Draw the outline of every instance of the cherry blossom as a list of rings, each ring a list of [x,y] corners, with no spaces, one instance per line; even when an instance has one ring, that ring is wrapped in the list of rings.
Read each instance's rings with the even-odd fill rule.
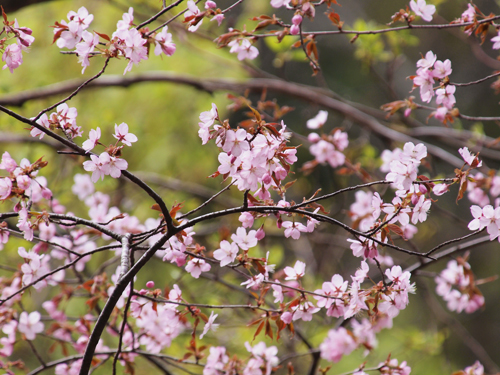
[[[219,324],[215,324],[214,322],[218,315],[219,314],[214,314],[214,312],[212,311],[210,316],[204,327],[202,334],[200,334],[200,339],[203,339],[203,336],[209,332],[210,330],[215,331],[216,331],[219,326]]]
[[[214,251],[214,258],[220,261],[220,265],[221,267],[225,266],[234,261],[239,250],[237,244],[233,242],[231,243],[223,239],[220,244],[220,249]]]
[[[2,56],[2,60],[5,64],[2,69],[8,68],[11,73],[22,64],[23,60],[21,51],[22,51],[20,46],[16,44],[11,44],[6,47]]]
[[[303,17],[299,14],[297,14],[292,17],[292,25],[290,29],[290,34],[293,35],[298,35],[300,31],[300,25],[302,21]]]
[[[99,142],[99,140],[101,136],[101,131],[99,127],[98,126],[95,130],[91,129],[89,133],[89,139],[85,141],[82,145],[82,148],[86,150],[87,153],[95,147]]]
[[[10,196],[12,189],[12,181],[10,178],[6,177],[4,178],[0,178],[0,200],[6,200]]]
[[[451,65],[451,61],[447,58],[444,62],[440,61],[441,60],[436,61],[434,65],[433,76],[438,79],[442,79],[448,76],[452,73]]]
[[[131,143],[133,143],[137,141],[137,137],[133,134],[128,132],[128,126],[126,123],[122,123],[119,125],[115,124],[115,134],[113,134],[113,138],[114,137],[119,141],[128,146],[132,146]]]
[[[478,168],[482,166],[482,161],[479,161],[478,156],[470,153],[470,152],[467,147],[463,147],[458,150],[460,154],[467,164],[474,167],[478,167]]]
[[[20,315],[17,329],[26,336],[26,339],[30,340],[34,340],[37,333],[41,333],[44,329],[44,325],[41,321],[40,323],[41,315],[37,310],[28,314],[25,310]]]
[[[430,208],[431,204],[431,200],[429,199],[425,199],[425,195],[421,195],[418,201],[413,210],[412,219],[412,223],[417,224],[420,220],[420,222],[424,222],[427,218],[427,214]]]
[[[95,155],[90,155],[91,160],[83,162],[83,166],[86,171],[92,172],[92,182],[95,183],[100,179],[98,178],[104,179],[104,176],[109,174],[109,165],[110,157],[107,152],[103,152],[99,157]]]
[[[444,105],[448,110],[452,109],[456,102],[456,100],[454,96],[455,90],[456,92],[456,87],[452,85],[447,85],[446,88],[437,89],[436,92],[436,103]]]
[[[147,49],[144,45],[147,42],[137,30],[138,29],[131,29],[126,32],[124,40],[125,47],[124,50],[125,57],[129,59],[129,63],[125,69],[123,74],[125,74],[132,69],[132,64],[138,65],[141,60],[148,60]]]
[[[237,53],[237,58],[241,61],[245,59],[249,59],[252,60],[256,58],[259,54],[258,48],[254,47],[248,39],[242,39],[238,40],[233,40],[227,45],[231,48],[229,52],[232,53]]]
[[[198,279],[202,272],[208,272],[211,268],[210,264],[206,263],[203,259],[199,259],[195,258],[188,262],[185,269],[188,272],[195,278]]]
[[[328,115],[328,111],[320,110],[318,114],[313,118],[307,121],[307,124],[306,124],[309,129],[318,129],[320,128],[326,123]]]
[[[344,327],[339,327],[339,328],[330,330],[327,337],[320,346],[321,356],[322,358],[335,363],[341,359],[343,355],[348,355],[358,346],[352,337]]]
[[[202,19],[198,19],[198,16],[201,15],[201,12],[194,1],[192,0],[188,0],[187,4],[188,8],[188,11],[184,13],[185,18],[185,22],[188,22],[190,26],[189,25],[188,30],[191,32],[195,32],[201,25],[203,21]]]
[[[279,8],[285,6],[287,6],[288,7],[291,0],[271,0],[270,5],[275,8]]]
[[[500,32],[499,34],[491,39],[491,43],[492,42],[494,43],[492,47],[494,49],[500,49]],[[470,4],[469,5],[470,7]]]
[[[432,20],[432,16],[435,12],[437,8],[433,5],[427,5],[425,0],[411,0],[410,2],[410,6],[417,16],[420,16],[424,21],[429,22]]]
[[[157,56],[163,53],[168,56],[172,56],[176,49],[176,45],[172,41],[172,34],[168,32],[168,26],[165,26],[161,31],[161,32],[155,35],[155,48],[154,52]]]
[[[297,280],[301,278],[305,275],[305,269],[306,265],[305,263],[297,260],[293,268],[288,266],[284,269],[286,276],[285,280]]]
[[[247,233],[245,229],[243,227],[239,227],[238,229],[237,227],[236,234],[231,235],[231,239],[243,250],[249,250],[249,248],[256,246],[258,241],[256,237],[256,232],[255,230],[251,230]]]

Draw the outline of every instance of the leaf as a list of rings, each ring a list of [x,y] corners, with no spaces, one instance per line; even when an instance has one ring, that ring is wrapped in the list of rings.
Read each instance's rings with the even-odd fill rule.
[[[110,41],[111,40],[109,36],[107,34],[101,33],[94,31],[94,32],[102,38],[108,41]]]
[[[4,19],[5,23],[8,23],[8,20],[7,15],[4,11],[3,6],[0,5],[0,7],[2,11],[2,15]]]
[[[99,296],[95,296],[86,301],[86,303],[89,307],[91,311],[92,310],[96,307],[98,302],[100,298]]]
[[[402,229],[398,226],[394,224],[387,224],[387,228],[396,234],[404,238],[404,233]]]
[[[255,340],[255,339],[262,330],[265,325],[266,322],[264,321],[263,320],[257,329],[254,335],[253,340]]]
[[[270,322],[269,323],[269,319],[266,319],[266,322],[265,327],[266,325],[265,335],[271,338],[272,339],[274,338]]]
[[[181,210],[183,204],[182,202],[178,204],[173,206],[171,210],[170,209],[170,214],[172,218],[175,218],[176,215],[179,210]]]

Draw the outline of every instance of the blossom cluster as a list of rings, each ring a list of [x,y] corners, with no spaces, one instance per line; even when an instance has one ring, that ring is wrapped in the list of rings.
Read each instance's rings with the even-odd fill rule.
[[[447,306],[450,311],[472,313],[484,306],[485,302],[484,297],[476,286],[474,275],[468,262],[464,258],[458,257],[457,260],[453,260],[449,261],[446,268],[435,278],[436,284],[436,293],[441,296],[447,302]]]
[[[370,310],[372,317],[371,321],[365,318],[360,322],[352,319],[352,331],[342,327],[330,330],[327,337],[320,346],[321,356],[329,361],[338,362],[342,356],[350,353],[358,347],[362,346],[369,350],[373,349],[377,344],[376,335],[381,329],[392,327],[392,319],[399,314],[400,310],[404,309],[408,303],[408,293],[414,293],[415,287],[410,281],[410,272],[403,272],[399,265],[386,270],[386,275],[389,281],[385,290],[383,286],[378,285],[366,290],[362,290],[360,285],[366,277],[369,269],[367,263],[362,261],[362,266],[352,277],[353,281],[348,293],[347,291],[347,281],[343,281],[341,275],[333,275],[331,282],[323,282],[323,288],[314,292],[325,296],[325,298],[315,294],[314,298],[318,300],[318,306],[327,308],[327,316],[350,318],[362,310]]]
[[[370,350],[377,345],[376,335],[382,328],[388,328],[392,326],[392,319],[398,315],[400,310],[405,309],[409,302],[408,294],[415,292],[415,286],[410,281],[410,273],[402,271],[399,265],[386,270],[387,282],[384,286],[382,282],[367,289],[362,289],[361,285],[368,276],[369,266],[365,261],[361,261],[361,266],[352,277],[352,283],[349,288],[348,281],[338,274],[332,276],[331,281],[324,282],[321,289],[314,290],[313,298],[317,301],[316,306],[295,290],[301,286],[296,282],[305,275],[305,263],[297,261],[294,267],[285,267],[284,272],[289,284],[280,284],[277,280],[271,285],[275,299],[275,303],[279,302],[281,307],[285,309],[280,318],[286,325],[296,320],[311,321],[314,314],[325,308],[327,316],[348,319],[356,315],[363,310],[369,311],[372,320],[364,319],[360,322],[354,319],[352,321],[352,330],[341,328],[329,331],[328,336],[320,347],[323,358],[335,362],[355,349],[362,346]],[[284,303],[285,295],[293,298],[290,302]],[[292,285],[294,289],[286,288]]]
[[[128,126],[125,122],[118,125],[115,124],[115,134],[112,136],[117,139],[116,144],[110,146],[98,156],[94,154],[90,155],[91,160],[83,162],[84,169],[92,173],[92,182],[97,182],[100,178],[103,179],[105,175],[109,175],[114,178],[120,178],[122,170],[126,170],[128,168],[128,164],[124,159],[120,158],[122,146],[118,146],[118,142],[128,146],[137,141],[137,137],[128,131]],[[101,131],[99,127],[94,130],[93,128],[89,133],[89,139],[84,142],[82,148],[89,152],[98,144],[100,144]]]
[[[0,170],[4,170],[9,173],[8,177],[0,178],[0,201],[17,198],[19,199],[14,209],[19,215],[19,220],[17,226],[23,233],[26,240],[31,241],[33,238],[33,229],[37,227],[40,223],[39,219],[34,222],[30,220],[29,205],[38,203],[44,200],[48,200],[52,198],[52,194],[51,190],[47,188],[47,181],[45,177],[37,177],[39,170],[48,164],[41,159],[31,164],[27,158],[22,159],[19,165],[10,155],[8,152],[4,152],[0,164]],[[7,242],[9,233],[0,228],[0,239],[2,244]]]
[[[155,43],[155,55],[159,55],[163,53],[168,56],[172,56],[176,49],[175,45],[172,41],[172,36],[168,31],[167,25],[160,31],[149,37],[148,29],[140,30],[134,28],[133,20],[134,22],[133,8],[129,8],[128,12],[123,14],[122,20],[117,22],[117,28],[110,37],[102,33],[90,33],[87,30],[94,17],[85,7],[81,7],[78,12],[70,11],[67,16],[69,23],[64,20],[57,22],[54,28],[54,38],[59,48],[75,49],[77,55],[82,66],[82,74],[89,65],[89,57],[93,55],[96,48],[99,45],[100,37],[107,41],[106,48],[98,52],[110,57],[125,57],[128,61],[124,74],[131,70],[133,65],[137,65],[143,60],[148,60],[149,43]]]
[[[36,121],[36,123],[46,129],[51,130],[58,129],[62,131],[68,138],[72,139],[79,137],[83,134],[81,127],[77,125],[76,120],[78,113],[76,107],[69,107],[65,102],[56,107],[56,111],[48,115],[44,112]],[[45,136],[45,132],[33,126],[30,133],[32,137],[37,137],[41,139]]]
[[[4,26],[0,32],[0,36],[5,32],[7,36],[6,38],[0,39],[0,52],[2,52],[2,59],[5,63],[3,69],[9,69],[11,73],[22,64],[23,60],[22,55],[23,51],[27,52],[28,48],[33,43],[35,39],[32,35],[32,30],[29,28],[24,26],[20,27],[16,18],[14,21],[8,21],[7,16],[2,7],[2,13],[4,21]],[[7,45],[6,42],[12,40],[13,38],[16,42]]]
[[[247,190],[253,191],[255,196],[263,200],[271,198],[269,190],[280,191],[281,183],[287,176],[291,165],[297,160],[295,147],[286,147],[289,135],[286,131],[286,125],[282,122],[278,131],[278,126],[271,124],[261,128],[254,134],[248,132],[244,129],[231,129],[226,121],[221,125],[214,125],[215,119],[220,120],[216,106],[212,103],[212,110],[200,114],[199,135],[205,145],[210,139],[215,139],[217,144],[222,150],[218,157],[219,162],[218,173],[226,178],[230,177],[241,192]]]
[[[422,101],[429,103],[435,94],[436,96],[436,102],[439,106],[434,115],[439,120],[444,121],[448,112],[452,110],[456,102],[455,96],[456,86],[445,83],[446,78],[452,73],[451,62],[448,58],[444,62],[437,59],[436,55],[432,51],[428,51],[425,56],[417,62],[417,75],[412,77],[414,86],[420,88],[420,94]],[[435,80],[441,81],[441,86],[434,91],[434,86]]]
[[[334,129],[330,134],[326,135],[324,134],[320,135],[315,132],[313,132],[308,135],[308,139],[312,144],[309,149],[310,153],[315,157],[315,162],[321,164],[327,163],[334,168],[338,167],[344,164],[345,160],[345,156],[342,152],[349,144],[347,133],[343,132],[339,129]],[[313,118],[307,121],[307,127],[310,129],[319,129],[326,123],[328,115],[328,111],[319,111],[319,113]]]

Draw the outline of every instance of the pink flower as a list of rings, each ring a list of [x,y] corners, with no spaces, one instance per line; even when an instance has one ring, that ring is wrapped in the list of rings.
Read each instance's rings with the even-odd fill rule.
[[[249,248],[256,246],[258,241],[256,237],[256,231],[252,230],[247,233],[245,229],[243,227],[239,227],[236,232],[237,233],[232,235],[231,238],[242,250],[249,250]]]
[[[460,154],[466,163],[471,166],[477,167],[481,167],[483,162],[478,160],[477,155],[471,154],[467,147],[463,147],[458,150]]]
[[[307,227],[302,224],[303,223],[286,221],[282,223],[282,227],[285,228],[284,236],[288,238],[291,237],[296,240],[300,238],[300,233],[303,232],[308,232],[308,231]]]
[[[237,58],[241,61],[247,58],[251,60],[255,59],[259,55],[259,51],[256,47],[252,46],[251,42],[247,39],[240,40],[234,40],[227,44],[231,48],[229,52],[232,53],[238,53]]]
[[[212,311],[208,321],[205,325],[202,333],[200,336],[200,340],[204,338],[203,337],[205,334],[209,332],[209,330],[216,331],[219,326],[219,324],[214,324],[215,319],[217,318],[218,314],[215,314],[215,316],[213,311]]]
[[[320,110],[318,114],[313,118],[307,121],[307,124],[306,124],[309,129],[318,129],[322,127],[327,120],[328,116],[328,112],[323,110]]]
[[[77,195],[80,200],[83,200],[90,195],[94,193],[94,185],[91,180],[90,176],[82,174],[76,174],[74,177],[74,184],[72,187],[72,192]]]
[[[82,145],[82,148],[86,150],[87,153],[95,147],[99,142],[99,140],[101,136],[101,131],[99,127],[98,126],[95,130],[91,129],[89,133],[89,139],[85,141]]]
[[[456,87],[452,85],[447,85],[446,88],[437,89],[436,92],[437,97],[435,102],[439,105],[440,104],[444,105],[447,109],[451,110],[456,102],[456,100],[454,96],[455,90],[456,92]]]
[[[2,60],[6,63],[3,68],[4,69],[9,68],[10,72],[13,73],[14,69],[18,68],[23,62],[22,57],[22,51],[20,46],[16,44],[11,44],[6,47],[2,56]]]
[[[194,1],[192,0],[188,0],[187,4],[188,8],[188,11],[184,13],[185,19],[191,18],[188,22],[190,26],[188,27],[188,31],[193,32],[195,32],[201,25],[203,21],[202,19],[197,20],[197,16],[201,14],[201,12]]]
[[[216,14],[212,19],[211,21],[217,21],[218,25],[219,27],[224,19],[225,19],[224,14]]]
[[[212,102],[212,106],[211,110],[207,111],[201,113],[199,117],[200,121],[199,126],[202,127],[207,127],[207,128],[213,125],[215,120],[219,117],[218,112],[217,106],[213,103]]]
[[[172,56],[176,50],[176,45],[172,41],[172,34],[168,33],[168,26],[165,26],[160,33],[156,34],[154,38],[155,38],[155,55],[160,55],[162,52],[168,56]]]
[[[284,271],[287,277],[286,276],[285,280],[297,280],[301,278],[305,275],[305,268],[306,264],[305,263],[297,260],[293,268],[288,266],[289,267],[285,267]]]
[[[123,159],[116,157],[111,157],[110,155],[108,164],[109,168],[109,175],[114,178],[118,178],[121,176],[121,172],[122,170],[126,170],[128,167],[128,162]]]
[[[426,200],[424,195],[421,195],[418,201],[413,210],[412,219],[412,223],[417,224],[420,220],[420,222],[424,222],[427,218],[427,213],[429,210],[431,206],[431,200],[429,199]]]
[[[352,337],[344,327],[341,327],[336,329],[328,331],[328,336],[319,347],[321,352],[321,357],[331,362],[337,362],[341,359],[343,355],[348,355],[358,346]]]
[[[451,61],[448,59],[443,62],[441,61],[436,61],[434,65],[433,75],[435,78],[442,79],[448,76],[452,73],[451,65]]]
[[[128,126],[126,123],[122,123],[118,125],[115,124],[115,133],[113,136],[119,141],[128,146],[131,146],[131,143],[133,143],[137,141],[137,137],[133,134],[128,132]]]
[[[414,85],[420,87],[420,93],[422,101],[426,102],[430,102],[434,94],[433,86],[434,82],[433,71],[423,68],[417,70],[417,75],[413,79]]]
[[[10,178],[6,177],[0,179],[0,200],[5,200],[10,196],[12,187],[12,182]]]
[[[99,34],[93,34],[87,31],[83,31],[82,36],[83,41],[77,44],[76,45],[76,51],[78,55],[80,64],[82,65],[82,75],[88,65],[89,67],[89,55],[92,53],[99,42]]]
[[[426,57],[421,59],[417,62],[416,66],[421,68],[428,69],[433,67],[435,62],[436,62],[437,57],[436,56],[432,51],[428,51],[425,56]]]
[[[410,2],[410,6],[417,16],[420,16],[424,21],[429,22],[432,20],[432,16],[435,12],[437,8],[433,5],[427,5],[425,0],[417,0],[417,2],[414,1],[416,0],[411,0]]]
[[[34,340],[37,333],[41,333],[44,329],[44,324],[40,321],[41,317],[40,313],[36,311],[32,312],[28,315],[28,313],[24,311],[20,315],[19,319],[18,330],[25,335],[28,340]]]
[[[220,266],[222,267],[234,261],[239,250],[237,245],[233,242],[234,243],[230,243],[224,239],[220,244],[220,249],[214,251],[214,258],[220,261]]]
[[[210,264],[206,263],[205,260],[195,258],[190,260],[186,266],[186,271],[190,273],[194,278],[198,279],[202,272],[208,272],[211,268]]]
[[[215,9],[217,6],[215,2],[211,0],[207,0],[205,4],[205,9]]]
[[[444,123],[446,118],[447,113],[448,115],[448,110],[447,108],[443,106],[443,107],[436,108],[438,109],[432,113],[436,119]]]
[[[288,6],[290,2],[290,0],[271,0],[271,6],[275,8],[279,8],[284,6]]]
[[[499,30],[499,34],[491,39],[491,43],[492,42],[494,43],[492,48],[495,49],[500,49],[500,32]],[[470,4],[469,5],[470,7]]]
[[[238,129],[236,132],[232,130],[226,130],[224,144],[222,147],[223,151],[227,152],[227,153],[237,157],[241,155],[241,153],[250,149],[250,145],[247,141],[247,134],[246,130],[242,129]]]
[[[126,32],[124,40],[125,46],[124,50],[125,57],[129,59],[129,63],[125,69],[124,74],[132,69],[132,64],[138,65],[141,60],[148,60],[147,52],[147,48],[143,45],[148,41],[144,39],[137,29],[131,29]]]
[[[94,16],[88,12],[89,11],[83,6],[79,8],[77,13],[73,11],[68,12],[67,16],[68,20],[75,23],[84,30],[88,28],[93,20]]]
[[[98,178],[104,179],[104,176],[109,174],[109,165],[110,157],[108,153],[104,152],[99,156],[94,155],[90,155],[91,160],[83,162],[83,166],[86,171],[92,172],[92,182],[96,183],[100,179]]]
[[[133,13],[134,9],[130,6],[128,12],[123,14],[122,19],[117,22],[117,31],[124,30],[128,30],[131,25],[132,27],[134,18]]]

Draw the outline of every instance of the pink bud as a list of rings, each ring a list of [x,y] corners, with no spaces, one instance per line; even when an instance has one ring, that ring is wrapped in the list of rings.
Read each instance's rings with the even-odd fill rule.
[[[293,316],[292,313],[288,312],[286,312],[282,314],[281,319],[285,324],[290,324],[292,321]]]
[[[298,35],[300,31],[300,29],[298,25],[292,25],[290,29],[290,34],[293,35]]]
[[[428,190],[425,185],[421,184],[419,184],[419,189],[422,194],[426,194],[428,191]]]
[[[147,290],[143,289],[142,288],[139,292],[140,295],[145,295],[149,292]]]
[[[285,179],[288,173],[287,172],[283,167],[280,166],[275,169],[274,173],[277,179],[281,181]]]
[[[411,113],[412,109],[411,108],[407,108],[406,110],[405,108],[404,115],[406,117],[408,117]]]
[[[259,241],[265,237],[265,233],[263,229],[263,226],[262,226],[257,230],[256,235],[257,240],[259,240]]]
[[[308,135],[308,140],[313,143],[314,143],[318,142],[321,138],[317,133],[313,132]]]
[[[149,288],[154,288],[155,284],[154,281],[149,281],[146,283],[146,287]]]
[[[298,27],[302,21],[302,16],[298,14],[296,15],[292,18],[292,23],[293,25],[297,25]]]
[[[216,8],[216,4],[215,2],[211,0],[207,0],[205,4],[205,9],[214,9]]]
[[[49,189],[45,188],[42,188],[41,193],[41,194],[43,198],[48,200],[51,199],[52,195],[52,193]]]
[[[272,177],[268,174],[267,173],[263,176],[262,180],[264,184],[268,185],[272,183]]]
[[[418,203],[419,197],[417,194],[413,194],[411,198],[411,201],[413,205],[416,205]]]

